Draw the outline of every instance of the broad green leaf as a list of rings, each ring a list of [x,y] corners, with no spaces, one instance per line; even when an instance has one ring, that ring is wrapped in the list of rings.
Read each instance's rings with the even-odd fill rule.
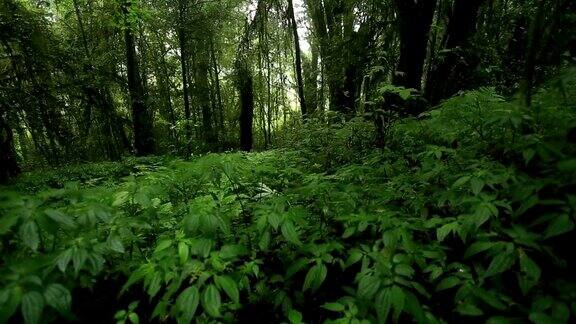
[[[390,292],[390,288],[383,289],[376,295],[375,304],[378,316],[379,323],[387,323],[387,320],[392,307]]]
[[[302,323],[302,320],[303,318],[301,313],[293,309],[291,309],[288,313],[288,318],[291,324],[298,324]]]
[[[181,265],[182,264],[185,264],[188,259],[190,250],[188,246],[185,242],[179,242],[178,247],[178,253]]]
[[[115,197],[112,206],[117,207],[122,205],[128,201],[130,193],[127,191],[122,191],[117,193],[116,192]]]
[[[452,276],[450,277],[445,278],[437,285],[436,290],[436,291],[440,291],[452,288],[456,286],[461,283],[461,280],[459,278]]]
[[[300,245],[302,244],[299,239],[298,234],[295,227],[291,221],[287,220],[282,224],[281,229],[282,234],[287,241],[296,245]]]
[[[231,278],[227,276],[216,276],[215,279],[216,284],[223,290],[227,293],[226,294],[236,303],[239,303],[239,292],[238,287],[235,281]]]
[[[217,288],[212,283],[204,289],[202,297],[202,303],[205,310],[210,316],[215,317],[219,317],[220,315],[221,301],[221,297],[219,292]]]
[[[468,316],[480,316],[484,314],[484,312],[479,308],[475,305],[468,302],[464,303],[462,303],[458,305],[456,309],[458,313]]]
[[[25,324],[35,324],[39,322],[44,308],[44,301],[43,297],[39,292],[35,291],[30,291],[23,296],[22,301],[22,313],[24,320]]]
[[[371,299],[376,293],[380,287],[381,283],[380,278],[374,275],[366,275],[361,277],[358,287],[358,295],[360,298]]]
[[[345,306],[339,303],[326,303],[322,305],[322,308],[332,311],[337,312],[341,312],[345,310]]]
[[[59,254],[56,260],[56,264],[60,271],[65,272],[68,265],[71,260],[73,254],[72,249],[68,249]]]
[[[457,188],[461,187],[469,181],[470,181],[471,177],[469,176],[464,176],[456,180],[452,186],[453,188]]]
[[[453,222],[444,225],[441,227],[437,229],[437,237],[438,241],[442,242],[450,233],[454,233],[455,232],[460,228],[460,224],[457,222]]]
[[[479,241],[481,242],[476,242],[470,245],[466,251],[463,258],[467,259],[479,253],[481,253],[490,249],[496,245],[498,243],[492,242],[485,242]]]
[[[536,285],[539,280],[541,275],[541,271],[539,266],[530,258],[522,250],[519,254],[519,260],[521,273],[518,274],[519,285],[524,295],[528,294],[529,291]]]
[[[60,284],[50,284],[44,292],[44,297],[46,304],[53,308],[61,314],[66,315],[70,312],[71,302],[71,294],[67,288]]]
[[[168,248],[172,245],[172,240],[170,239],[166,239],[161,241],[157,244],[157,245],[154,251],[154,253],[157,253],[162,251]]]
[[[470,182],[472,191],[474,195],[478,196],[484,187],[484,182],[480,179],[476,178],[472,178]]]
[[[88,254],[86,250],[82,248],[74,248],[72,251],[72,260],[74,268],[75,273],[77,274],[81,270],[85,263],[88,257]]]
[[[23,224],[20,228],[19,232],[21,238],[25,245],[34,251],[37,251],[40,241],[37,224],[31,220]]]
[[[286,272],[286,279],[288,279],[292,277],[292,276],[300,271],[305,268],[309,261],[307,258],[302,257],[289,266]]]
[[[488,305],[494,308],[502,311],[506,309],[507,307],[501,299],[501,295],[499,292],[491,291],[487,291],[482,288],[477,286],[473,286],[471,290],[474,296],[478,297],[481,300]]]
[[[403,312],[406,299],[406,296],[404,292],[400,287],[395,285],[390,288],[390,301],[395,315],[396,321],[402,312]]]
[[[18,214],[14,213],[7,213],[9,214],[5,214],[0,217],[0,235],[2,235],[6,233],[11,230],[11,229],[18,221],[20,217]]]
[[[318,263],[312,267],[308,272],[305,278],[303,287],[303,291],[309,290],[315,291],[321,286],[325,279],[327,275],[327,270],[326,266],[322,263]]]
[[[178,297],[176,301],[175,307],[178,313],[178,323],[190,323],[192,320],[197,309],[200,299],[199,291],[196,286],[192,286],[185,289]]]
[[[0,303],[0,323],[6,323],[11,316],[16,312],[22,300],[22,288],[16,286],[11,289],[2,291],[3,299],[7,299],[3,302],[5,303]]]
[[[108,239],[108,246],[110,249],[111,250],[120,253],[124,253],[125,251],[124,247],[121,240],[118,236],[114,235],[111,235]]]
[[[553,220],[548,227],[545,232],[545,238],[549,238],[557,236],[574,230],[574,222],[570,219],[569,215],[560,215]]]
[[[273,230],[278,230],[278,228],[282,222],[283,218],[282,219],[282,215],[275,213],[270,213],[267,218],[268,219],[268,223],[275,229]]]
[[[139,319],[138,315],[134,312],[130,312],[132,313],[129,313],[128,317],[132,324],[139,324]]]
[[[512,253],[500,253],[494,257],[484,275],[485,278],[493,276],[501,273],[508,270],[515,264],[516,260],[516,254]]]
[[[74,222],[71,217],[70,217],[66,215],[60,211],[51,209],[48,209],[44,211],[47,216],[60,225],[62,225],[69,228],[73,228],[75,226]]]

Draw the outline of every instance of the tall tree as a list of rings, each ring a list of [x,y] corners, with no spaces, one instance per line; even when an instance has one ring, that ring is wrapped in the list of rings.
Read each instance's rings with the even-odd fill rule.
[[[177,30],[180,53],[180,59],[182,83],[182,91],[184,107],[186,146],[187,155],[189,154],[191,149],[192,131],[190,123],[191,116],[189,86],[189,81],[188,77],[189,73],[188,68],[187,42],[186,23],[188,4],[187,0],[178,0],[178,7],[179,17]]]
[[[15,176],[20,173],[20,169],[18,164],[17,159],[16,153],[14,147],[13,133],[11,128],[7,123],[4,116],[4,107],[0,102],[0,165],[2,165],[0,173],[0,183],[4,183]]]
[[[415,1],[395,0],[398,16],[398,25],[400,40],[400,56],[398,66],[393,78],[393,82],[395,85],[421,90],[422,78],[426,56],[430,30],[436,6],[436,0],[423,0]]]
[[[431,70],[426,85],[426,97],[431,103],[436,104],[441,100],[455,94],[460,90],[466,89],[471,86],[470,77],[471,73],[476,67],[478,62],[477,53],[473,53],[470,42],[477,30],[478,16],[480,8],[487,0],[455,0],[453,7],[449,16],[449,20],[443,41],[443,55],[439,56],[437,62],[433,62],[434,66]]]
[[[299,98],[301,111],[303,118],[306,118],[308,112],[307,110],[307,106],[304,94],[304,88],[302,72],[302,65],[301,52],[299,40],[297,21],[296,21],[294,9],[292,0],[288,0],[288,14],[292,31],[294,44],[295,58],[295,65],[297,81],[298,96]]]
[[[152,121],[150,113],[148,112],[145,100],[145,94],[139,68],[135,45],[133,32],[131,27],[132,23],[129,15],[131,7],[131,0],[124,0],[122,8],[126,21],[126,25],[124,31],[124,38],[126,50],[126,61],[128,80],[128,84],[130,96],[132,112],[133,129],[134,133],[134,146],[136,155],[141,156],[152,154],[154,151],[154,141],[152,131]]]

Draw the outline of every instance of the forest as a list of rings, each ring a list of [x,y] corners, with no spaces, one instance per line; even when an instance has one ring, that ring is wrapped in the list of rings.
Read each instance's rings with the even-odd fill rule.
[[[0,0],[0,324],[81,323],[314,323],[355,324],[378,323],[575,323],[576,315],[576,240],[576,0]]]

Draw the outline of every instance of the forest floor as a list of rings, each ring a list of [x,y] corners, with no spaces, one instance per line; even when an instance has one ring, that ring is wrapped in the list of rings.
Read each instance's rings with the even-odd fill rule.
[[[108,320],[149,322],[170,317],[186,323],[195,315],[204,323],[216,318],[231,322],[320,322],[335,319],[371,322],[410,317],[422,322],[460,320],[471,315],[482,319],[523,318],[567,320],[575,301],[574,257],[568,247],[573,246],[576,175],[576,145],[570,138],[575,119],[576,88],[572,79],[567,81],[569,92],[560,104],[558,90],[548,89],[536,95],[537,110],[528,111],[486,89],[458,96],[420,118],[400,120],[387,130],[386,149],[373,149],[374,132],[372,123],[359,119],[328,128],[310,122],[294,140],[293,148],[254,153],[209,154],[186,161],[168,157],[130,158],[120,162],[93,163],[27,174],[0,191],[2,273],[0,286],[1,320],[10,317],[22,304],[22,317],[74,318],[91,323]]]

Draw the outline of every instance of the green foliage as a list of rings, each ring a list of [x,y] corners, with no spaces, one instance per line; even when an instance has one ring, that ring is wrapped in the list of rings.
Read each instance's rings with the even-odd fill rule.
[[[486,89],[468,92],[415,119],[399,120],[391,129],[386,149],[372,148],[373,126],[359,119],[338,126],[324,127],[311,119],[296,149],[280,149],[259,153],[210,154],[190,160],[139,160],[135,165],[111,164],[109,175],[88,172],[85,178],[72,175],[61,179],[77,180],[61,187],[50,174],[36,176],[2,189],[0,201],[0,322],[21,313],[27,323],[81,315],[85,308],[72,306],[84,288],[95,287],[106,278],[112,278],[120,296],[114,319],[120,323],[137,323],[141,321],[234,322],[256,318],[261,321],[298,323],[311,322],[344,323],[407,322],[435,323],[475,319],[491,322],[531,321],[536,323],[567,322],[576,319],[573,243],[576,205],[574,167],[575,145],[566,139],[576,123],[574,73],[561,77],[563,96],[553,82],[535,97],[535,109],[528,111]],[[90,182],[91,176],[112,178],[110,182]],[[83,170],[98,170],[98,165],[82,166]]]

